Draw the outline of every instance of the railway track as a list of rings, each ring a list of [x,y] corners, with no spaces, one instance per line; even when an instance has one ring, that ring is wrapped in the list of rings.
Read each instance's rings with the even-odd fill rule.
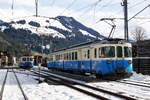
[[[137,99],[129,96],[126,96],[119,93],[112,92],[104,89],[98,88],[84,84],[85,83],[78,82],[72,79],[73,80],[69,80],[67,79],[62,77],[62,76],[60,77],[58,76],[47,72],[41,71],[42,75],[41,73],[41,77],[44,77],[48,79],[46,80],[54,81],[58,83],[62,83],[61,84],[74,89],[86,94],[98,99],[104,100],[108,100],[110,99],[105,97],[101,94],[106,94],[112,97],[112,98],[116,98],[119,99],[117,98],[128,100],[135,100]],[[35,71],[31,71],[37,74],[39,74],[39,73]],[[79,86],[71,85],[74,84],[78,85]],[[93,92],[90,92],[91,91]],[[99,95],[100,94],[102,95]]]
[[[21,85],[17,76],[14,70],[12,69],[13,72],[17,81],[19,87],[25,100],[28,100],[28,98],[23,90],[23,89]]]
[[[150,83],[138,82],[139,81],[127,80],[123,80],[119,81],[114,81],[117,82],[125,84],[133,85],[143,87],[150,88]]]
[[[0,100],[2,100],[4,89],[7,77],[8,73],[9,70],[7,68],[7,71],[2,85],[0,93]]]
[[[106,80],[97,79],[92,77],[86,76],[77,75],[63,72],[58,72],[46,71],[49,72],[53,72],[51,73],[62,75],[66,77],[74,78],[75,79],[84,81],[89,82],[98,82],[96,81],[101,82],[105,82],[106,81],[106,82],[110,80]],[[143,87],[150,88],[150,83],[140,82],[126,79],[122,80],[115,81],[113,82],[117,82],[126,84],[139,86]],[[45,71],[47,70],[42,70]]]
[[[24,98],[24,100],[28,100],[28,98],[23,90],[23,89],[16,74],[14,70],[12,68],[11,71],[8,70],[10,69],[7,69],[7,71],[2,85],[0,93],[0,100],[4,99],[3,98],[3,95],[4,91],[7,78],[9,72],[12,72],[13,72],[17,82],[17,84]]]
[[[121,81],[133,82],[142,84],[149,85],[150,85],[150,83],[142,82],[133,80],[125,79]]]

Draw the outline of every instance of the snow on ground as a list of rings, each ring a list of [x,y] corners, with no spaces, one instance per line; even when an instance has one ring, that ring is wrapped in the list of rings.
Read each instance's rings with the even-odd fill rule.
[[[130,96],[143,97],[140,99],[143,99],[150,100],[150,88],[143,87],[132,85],[121,83],[119,83],[114,81],[110,81],[108,82],[97,82],[90,84],[92,83],[88,83],[89,85],[94,86],[98,88],[104,88],[113,92],[122,92],[122,94]],[[132,76],[129,78],[127,79],[130,80],[136,81],[140,82],[139,81],[141,82],[150,83],[150,76],[148,75],[137,74],[135,71]]]
[[[30,100],[96,100],[95,98],[91,97],[79,92],[79,91],[74,90],[62,85],[48,85],[48,84],[44,82],[39,84],[37,80],[34,80],[39,77],[34,76],[21,74],[17,73],[17,75],[27,96],[29,99]],[[125,93],[129,93],[132,95],[143,97],[145,99],[149,99],[150,95],[150,89],[148,88],[141,87],[129,85],[125,85],[120,83],[112,82],[97,82],[93,83],[86,83],[93,86],[94,86],[98,88],[104,88],[113,91],[120,92],[121,90],[126,95]],[[3,100],[24,100],[24,99],[21,94],[16,82],[15,81],[14,83],[15,79],[12,72],[9,72],[5,88],[3,97],[4,96]],[[150,81],[150,76],[134,73],[132,77],[128,79],[139,81],[146,82]],[[2,84],[6,71],[7,70],[0,70],[0,89],[2,85]],[[116,100],[112,98],[106,95],[108,97],[111,99]]]
[[[149,83],[150,83],[150,76],[148,75],[143,75],[140,73],[141,74],[137,74],[135,71],[134,74],[129,78],[132,80],[139,81],[143,81]]]
[[[29,100],[83,100],[83,97],[86,100],[97,100],[93,98],[85,95],[79,92],[64,86],[60,85],[49,85],[46,83],[44,83],[38,84],[38,81],[32,80],[36,77],[33,78],[33,76],[31,80],[31,78],[28,78],[32,76],[21,75],[19,74],[17,75],[20,80],[21,80],[21,84],[25,84],[23,85],[23,89],[27,92],[25,93],[28,93]]]
[[[77,91],[61,85],[49,85],[46,83],[42,83],[38,84],[38,83],[39,82],[34,79],[38,77],[28,75],[24,75],[22,74],[16,73],[19,79],[21,84],[22,84],[23,90],[24,90],[26,94],[29,99],[30,100],[96,100],[96,99],[81,93]],[[22,98],[22,95],[18,89],[17,83],[13,82],[12,80],[16,81],[15,80],[12,72],[8,72],[11,74],[8,74],[8,78],[7,78],[9,82],[7,82],[5,88],[7,88],[8,89],[4,90],[5,92],[3,96],[4,96],[3,100],[24,100],[24,98]],[[2,77],[0,79],[1,80],[3,81],[3,76],[5,76],[5,73],[1,73],[5,71],[4,70],[0,70],[0,72]],[[11,92],[13,93],[10,93]]]

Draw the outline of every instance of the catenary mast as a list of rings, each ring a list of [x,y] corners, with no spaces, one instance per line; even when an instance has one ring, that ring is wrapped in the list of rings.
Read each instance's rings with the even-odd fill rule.
[[[129,41],[127,40],[129,40],[128,31],[128,5],[127,0],[123,0],[122,6],[124,6],[124,36],[125,40]]]
[[[36,18],[38,15],[38,0],[35,0],[36,10]]]

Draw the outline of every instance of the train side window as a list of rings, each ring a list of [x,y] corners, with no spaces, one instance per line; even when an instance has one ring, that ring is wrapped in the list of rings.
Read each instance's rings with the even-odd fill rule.
[[[100,56],[101,58],[105,58],[106,57],[105,48],[106,47],[102,47],[101,50]]]
[[[67,52],[67,61],[69,58],[69,54]]]
[[[56,58],[58,58],[57,54],[55,57],[57,61],[58,59]]]
[[[77,52],[75,52],[75,60],[77,60],[78,54],[77,56]]]
[[[59,55],[56,55],[56,60],[59,60]]]
[[[124,47],[124,53],[125,57],[132,57],[132,48],[126,47]]]
[[[65,53],[65,60],[67,60],[67,53]]]
[[[72,52],[72,60],[74,60],[74,52]]]
[[[26,61],[26,58],[22,58],[23,61]]]
[[[87,53],[87,59],[91,58],[90,57],[90,50],[88,50]]]
[[[60,59],[60,55],[58,55],[58,61]]]
[[[65,54],[63,54],[63,60],[65,60]]]
[[[58,60],[62,60],[62,54],[60,54],[60,59]]]
[[[30,58],[30,61],[34,61],[32,59],[34,58]]]
[[[86,58],[87,54],[86,55],[86,51],[84,51],[84,58]]]
[[[71,53],[69,53],[69,60],[71,60]]]
[[[66,56],[66,52],[64,55],[64,59],[65,61],[67,57]]]
[[[30,61],[30,58],[27,58],[27,61]]]
[[[63,54],[61,54],[61,60],[63,60]]]
[[[105,48],[106,47],[102,47],[101,53],[101,57],[104,58],[106,57]]]
[[[122,47],[120,46],[118,46],[117,49],[117,57],[123,57],[122,51]]]
[[[101,58],[101,48],[99,48],[98,51],[99,58]]]
[[[94,51],[94,57],[97,58],[97,48],[95,48]]]
[[[103,47],[99,48],[99,52],[98,50],[99,54],[99,58],[105,58],[105,47]]]

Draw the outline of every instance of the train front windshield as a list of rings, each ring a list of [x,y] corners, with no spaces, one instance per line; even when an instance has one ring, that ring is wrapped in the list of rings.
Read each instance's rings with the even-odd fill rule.
[[[125,57],[132,57],[132,48],[130,47],[124,47],[124,53]]]
[[[131,47],[123,46],[125,47],[119,46],[118,45],[116,49],[117,51],[117,56],[118,58],[127,57],[132,57],[132,48]],[[123,51],[124,51],[124,52],[123,53]],[[123,55],[124,55],[124,56],[123,57]]]
[[[117,57],[118,58],[123,58],[123,57],[127,58],[132,57],[132,48],[127,46],[115,46],[117,47],[113,46],[105,46],[107,47],[103,47],[102,46],[101,51],[100,57],[109,58]],[[116,54],[115,52],[116,50]]]
[[[106,57],[115,57],[115,47],[113,46],[109,46],[105,48],[106,52]]]

